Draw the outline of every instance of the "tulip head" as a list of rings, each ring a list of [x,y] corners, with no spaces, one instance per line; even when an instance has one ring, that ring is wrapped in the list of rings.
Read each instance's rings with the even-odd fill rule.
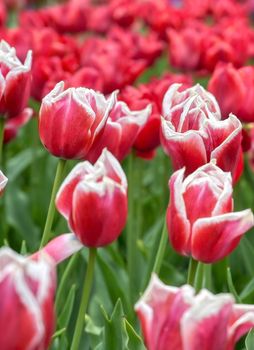
[[[101,94],[89,89],[83,88],[70,88],[64,91],[64,83],[60,81],[49,94],[44,97],[39,114],[39,130],[40,138],[46,149],[55,156],[66,159],[84,159],[95,140],[103,131],[110,112],[115,102],[116,96],[114,92],[108,100]]]
[[[56,206],[58,210],[68,221],[70,227],[84,245],[90,247],[98,247],[107,245],[113,242],[120,234],[125,225],[127,217],[127,182],[126,177],[120,165],[116,159],[111,153],[105,149],[94,165],[87,162],[79,163],[71,172],[67,177],[60,188],[56,198]]]
[[[212,263],[223,258],[229,254],[235,249],[244,233],[254,225],[254,218],[250,209],[239,212],[232,212],[233,208],[232,189],[232,181],[230,173],[225,173],[212,162],[199,168],[195,172],[184,178],[184,169],[179,170],[173,174],[169,182],[170,192],[170,202],[167,211],[167,224],[170,240],[176,251],[183,255],[191,255],[197,260],[207,263]]]

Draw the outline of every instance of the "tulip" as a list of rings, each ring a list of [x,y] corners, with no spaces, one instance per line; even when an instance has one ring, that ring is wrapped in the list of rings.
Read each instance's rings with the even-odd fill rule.
[[[26,105],[28,101],[30,95],[31,79],[31,69],[32,55],[31,51],[28,51],[24,64],[22,64],[16,55],[16,50],[8,45],[3,39],[0,43],[0,61],[1,65],[0,72],[0,114],[6,118],[14,117],[18,115],[22,112]]]
[[[55,265],[82,247],[73,234],[65,234],[57,238],[51,242],[41,251],[30,257],[24,257],[18,254],[9,248],[5,247],[0,249],[0,287],[1,297],[0,306],[1,310],[0,319],[1,330],[0,334],[0,349],[41,350],[45,350],[49,347],[50,340],[54,330],[54,295],[56,287],[56,276]],[[8,320],[8,326],[5,325]]]
[[[184,179],[185,168],[179,170],[173,174],[169,182],[170,192],[170,202],[167,211],[167,226],[171,243],[175,250],[183,255],[191,255],[194,259],[207,263],[212,263],[221,259],[228,255],[235,249],[244,233],[254,225],[254,218],[250,209],[245,210],[238,212],[233,212],[232,183],[231,174],[224,172],[212,162],[201,167]]]
[[[232,295],[226,293],[215,295],[205,289],[201,290],[196,296],[194,290],[190,285],[185,285],[179,288],[168,286],[162,283],[154,273],[147,289],[144,294],[135,306],[135,309],[139,317],[146,344],[148,350],[195,350],[199,349],[220,350],[233,350],[238,340],[254,326],[254,305],[246,305],[236,304]]]
[[[242,122],[254,122],[254,109],[253,105],[254,91],[254,68],[251,66],[246,66],[239,69],[234,68],[231,64],[222,64],[217,66],[210,79],[208,86],[208,90],[216,97],[221,109],[223,118],[227,117],[228,113],[235,113]]]
[[[125,103],[120,101],[116,103],[114,107],[109,114],[109,117],[103,133],[97,139],[92,146],[89,152],[88,151],[87,159],[93,163],[96,161],[102,152],[103,148],[107,148],[120,162],[127,156],[131,149],[136,139],[138,134],[147,121],[147,120],[151,114],[151,108],[150,104],[147,108],[139,111],[131,111]]]
[[[47,96],[43,99],[39,115],[39,130],[40,138],[46,149],[55,156],[66,159],[80,159],[85,158],[95,139],[102,133],[111,110],[115,102],[115,94],[114,92],[108,100],[101,94],[85,88],[70,88],[64,91],[64,83],[60,82],[55,87]]]
[[[86,161],[75,166],[61,186],[56,197],[56,206],[58,210],[68,221],[70,227],[84,245],[88,247],[99,247],[107,245],[113,242],[118,237],[125,225],[127,217],[127,182],[126,177],[120,165],[116,159],[111,153],[105,149],[94,165]]]
[[[194,171],[200,166],[208,162],[213,158],[217,160],[217,165],[221,167],[224,171],[230,171],[235,182],[242,172],[242,151],[241,147],[242,131],[242,127],[240,122],[234,115],[230,115],[228,119],[221,121],[221,116],[219,107],[213,95],[207,92],[205,89],[198,85],[180,92],[179,93],[180,84],[173,84],[164,96],[163,105],[163,114],[161,132],[161,140],[164,151],[172,158],[174,170],[177,170],[185,166],[188,174]]]

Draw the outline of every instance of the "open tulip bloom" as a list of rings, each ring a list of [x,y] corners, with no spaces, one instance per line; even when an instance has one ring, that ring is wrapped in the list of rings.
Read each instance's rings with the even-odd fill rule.
[[[186,177],[184,168],[174,173],[170,179],[169,183],[170,191],[170,200],[167,212],[167,224],[170,240],[175,250],[184,255],[190,255],[195,259],[207,263],[212,263],[221,259],[229,254],[235,249],[244,233],[254,225],[254,218],[250,209],[245,210],[238,212],[233,212],[232,183],[231,174],[224,172],[212,162],[199,168],[194,172]]]
[[[135,306],[135,309],[141,322],[142,330],[148,350],[195,350],[199,349],[220,350],[234,350],[237,341],[254,326],[254,306],[235,304],[233,296],[229,294],[222,294],[214,295],[205,289],[201,290],[196,296],[195,291],[191,286],[186,285],[179,288],[168,286],[162,283],[154,273],[147,289],[142,297]]]

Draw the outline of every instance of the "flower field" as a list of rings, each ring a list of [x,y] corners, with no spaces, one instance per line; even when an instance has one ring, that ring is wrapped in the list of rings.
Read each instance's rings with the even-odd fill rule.
[[[1,0],[0,5],[0,310],[0,350],[254,350],[254,22],[254,0],[71,0],[61,1]]]

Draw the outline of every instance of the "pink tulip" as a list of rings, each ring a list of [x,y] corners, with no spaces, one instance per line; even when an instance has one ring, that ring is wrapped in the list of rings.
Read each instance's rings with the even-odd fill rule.
[[[17,57],[15,48],[10,47],[3,39],[0,43],[0,114],[6,118],[14,117],[21,114],[27,103],[30,96],[31,80],[31,71],[32,55],[31,51],[28,51],[24,64],[23,65]]]
[[[18,115],[12,118],[7,120],[5,124],[4,131],[4,143],[7,143],[14,139],[17,135],[19,131],[19,129],[27,123],[31,119],[33,114],[33,110],[30,108],[25,108],[20,115]]]
[[[136,139],[138,134],[147,121],[147,120],[151,113],[151,106],[139,111],[131,111],[128,107],[126,103],[119,101],[115,105],[109,114],[109,117],[103,133],[94,143],[91,148],[87,155],[87,159],[93,163],[97,160],[100,155],[105,147],[120,161],[126,157],[130,151]]]
[[[230,115],[228,119],[221,121],[221,116],[219,107],[213,95],[208,92],[199,85],[193,87],[180,92],[178,91],[181,85],[177,84],[173,84],[164,96],[163,105],[163,113],[161,133],[161,141],[165,152],[172,158],[173,166],[175,170],[186,167],[186,173],[191,173],[199,167],[208,162],[213,158],[217,160],[217,165],[225,171],[230,171],[235,181],[239,176],[241,172],[242,151],[241,146],[242,132],[242,127],[240,122],[234,115]]]
[[[39,118],[39,132],[41,140],[47,150],[55,156],[67,159],[80,159],[84,158],[91,147],[95,139],[102,133],[111,110],[115,103],[115,94],[114,92],[108,100],[101,94],[85,88],[70,88],[64,91],[64,83],[60,81],[48,95],[44,97],[40,111]]]
[[[59,190],[56,199],[56,206],[58,210],[68,221],[70,227],[84,245],[90,247],[98,247],[108,245],[118,238],[125,225],[127,217],[127,182],[126,177],[118,161],[111,153],[105,149],[94,165],[87,162],[77,164],[64,181]]]
[[[207,263],[212,263],[223,258],[229,254],[235,249],[244,233],[254,225],[254,218],[250,209],[245,210],[238,212],[233,212],[232,181],[230,173],[225,173],[213,163],[209,163],[197,169],[195,172],[184,178],[185,169],[184,168],[174,173],[169,181],[170,193],[170,202],[167,211],[167,224],[170,240],[174,249],[183,255],[191,255],[197,260]]]
[[[24,257],[18,254],[9,248],[5,247],[0,249],[0,291],[1,295],[0,306],[1,310],[0,317],[0,325],[2,330],[0,333],[0,349],[39,350],[45,350],[49,347],[50,340],[54,330],[54,296],[56,285],[56,276],[55,265],[75,252],[82,247],[73,234],[67,234],[58,237],[47,245],[43,250],[30,257]]]
[[[178,288],[165,285],[154,274],[147,289],[142,297],[135,306],[135,309],[141,322],[142,331],[144,335],[146,345],[148,350],[195,350],[199,349],[220,350],[233,350],[238,340],[254,326],[254,305],[235,305],[233,296],[229,294],[222,294],[214,295],[205,289],[201,290],[196,296],[194,290],[191,286],[187,285]]]

